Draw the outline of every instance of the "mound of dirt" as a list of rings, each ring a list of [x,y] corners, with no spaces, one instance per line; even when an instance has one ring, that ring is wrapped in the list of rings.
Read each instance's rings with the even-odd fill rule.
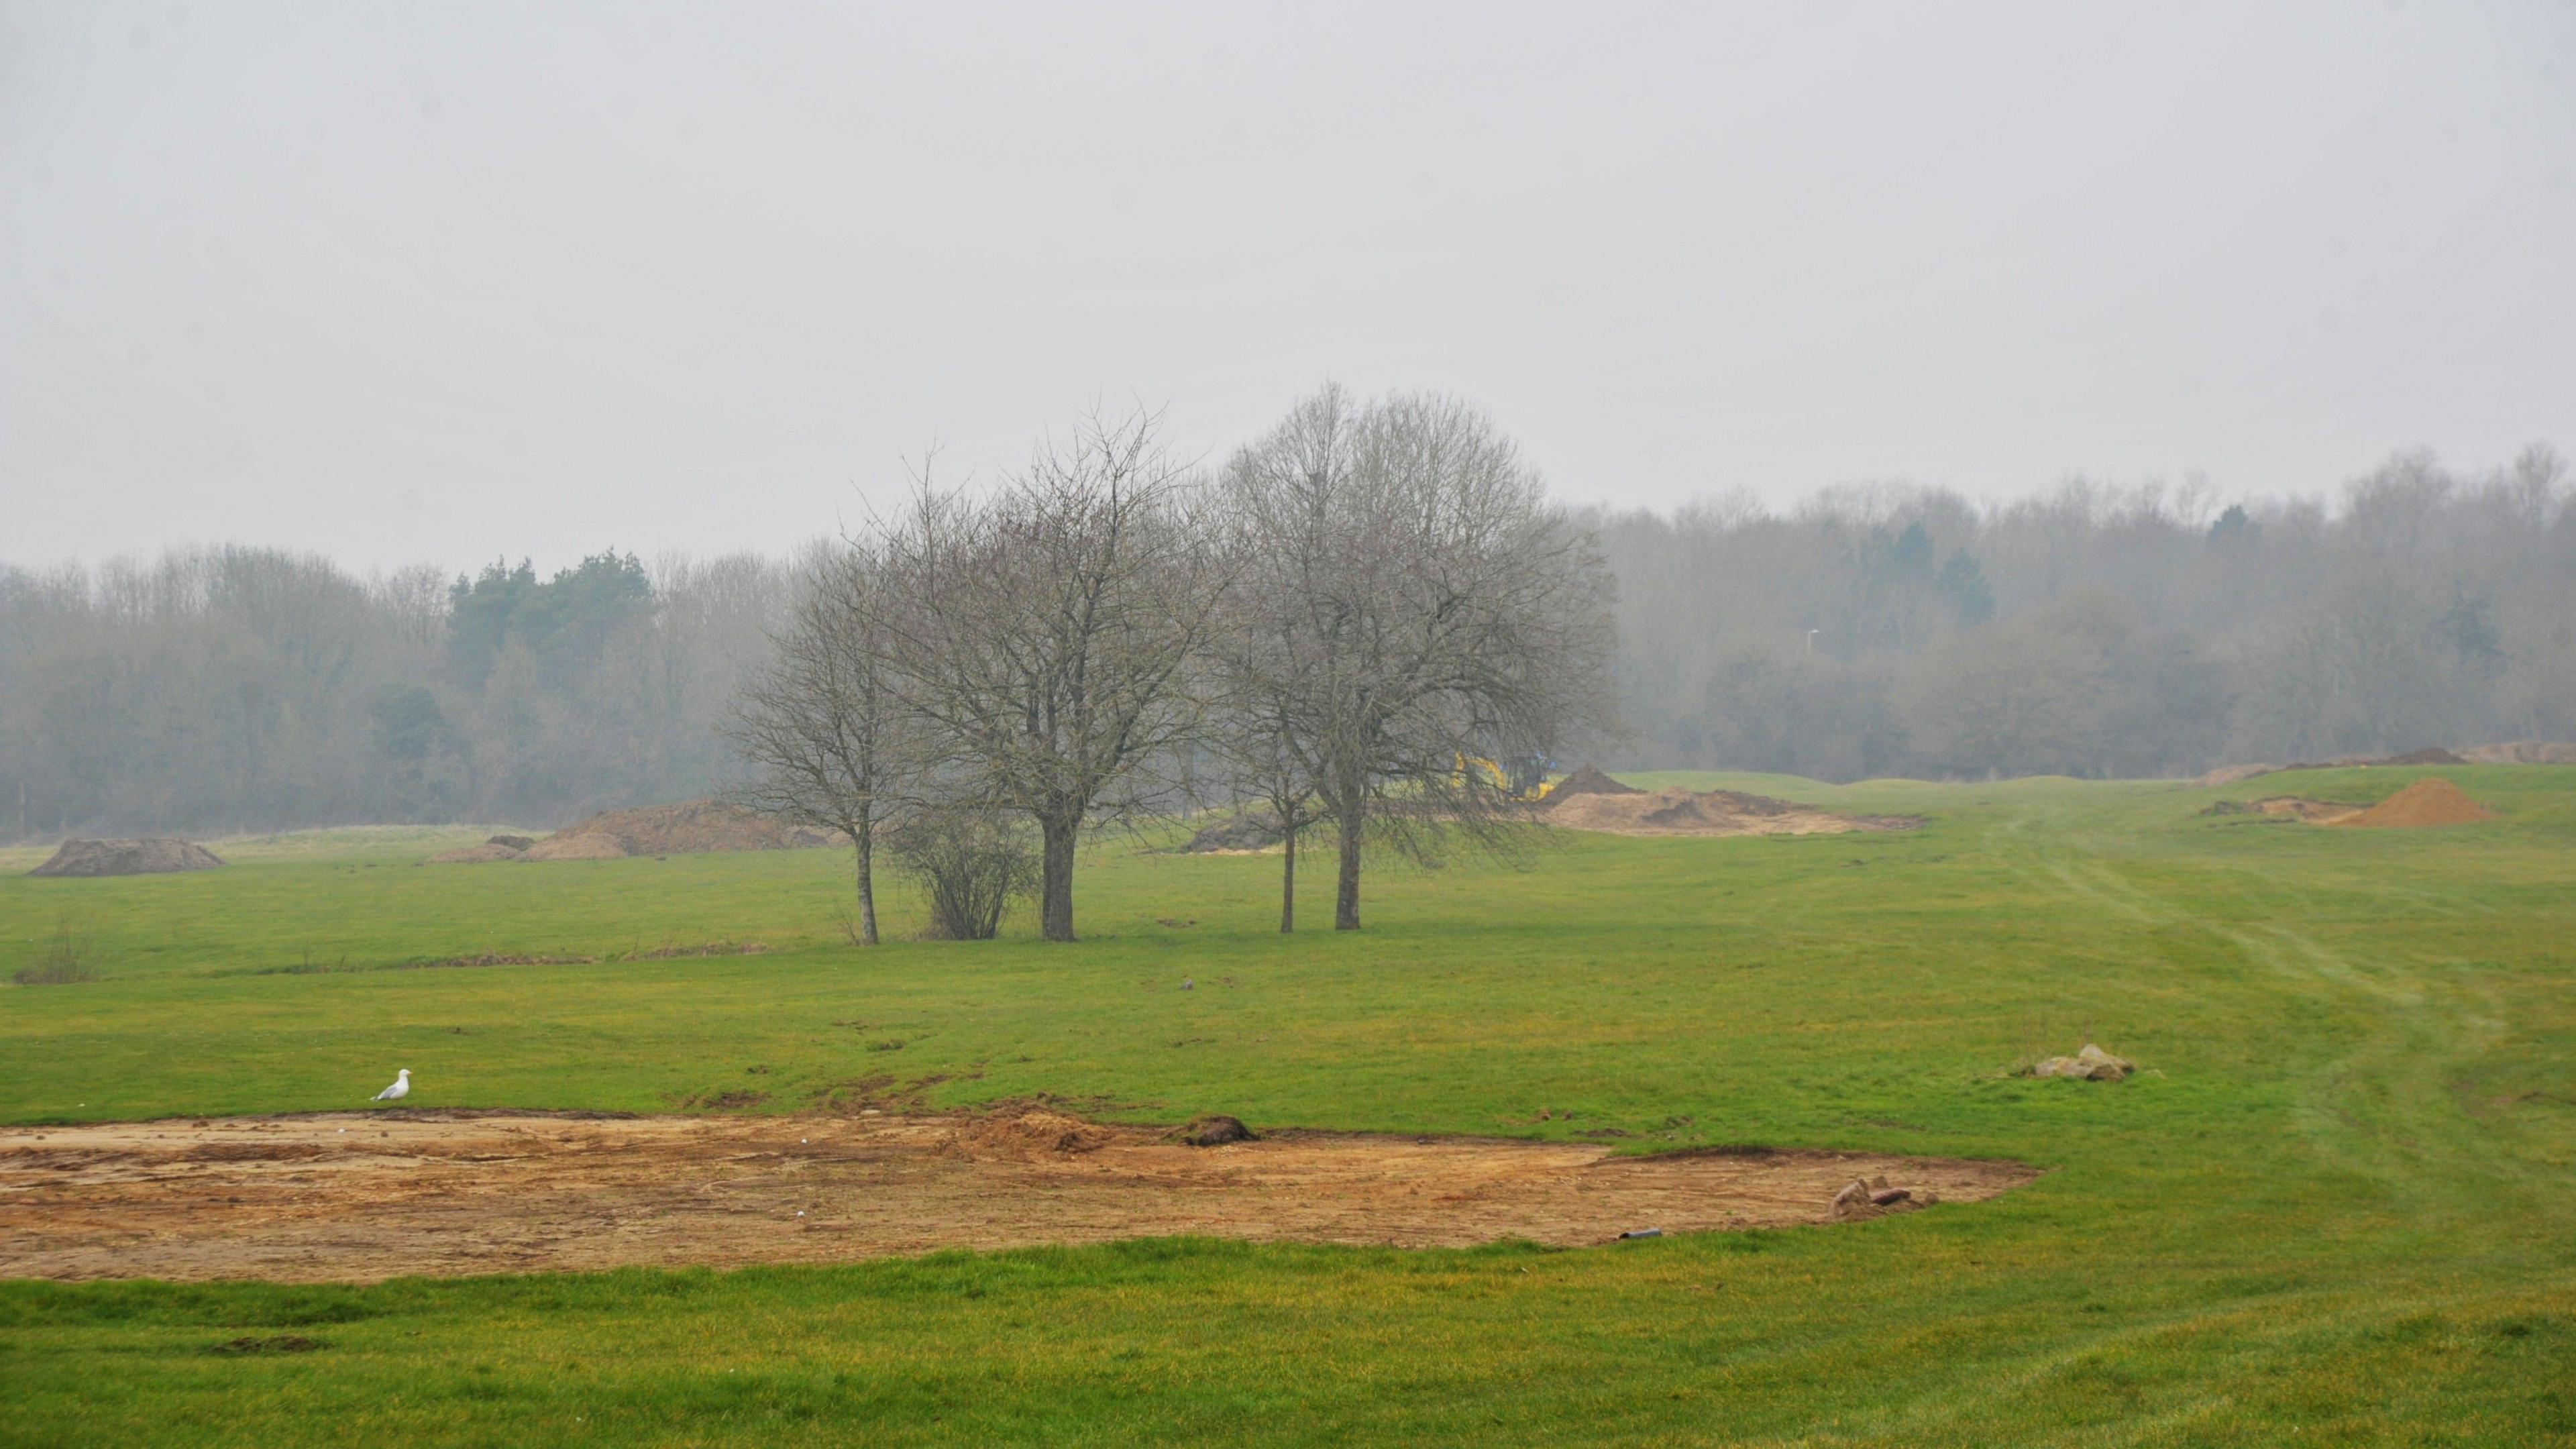
[[[2464,761],[2479,764],[2529,764],[2576,765],[2576,743],[2524,741],[2478,746],[2459,752]]]
[[[2352,828],[2418,828],[2476,823],[2493,819],[2493,815],[2446,779],[2429,778],[2416,781],[2369,808],[2325,823]]]
[[[2053,1057],[2040,1061],[2029,1068],[2027,1074],[2036,1077],[2115,1082],[2124,1080],[2137,1069],[2132,1061],[2106,1052],[2096,1045],[2088,1043],[2076,1055]]]
[[[1920,817],[1844,815],[1776,799],[1729,791],[1692,792],[1674,788],[1645,793],[1621,787],[1625,794],[1582,793],[1561,800],[1552,792],[1542,818],[1550,825],[1618,834],[1721,836],[1752,835],[1794,835],[1914,829],[1922,824]]]
[[[418,1110],[0,1128],[0,1277],[371,1281],[399,1275],[598,1270],[630,1265],[736,1267],[759,1263],[830,1263],[960,1248],[984,1251],[1177,1235],[1370,1246],[1462,1247],[1514,1238],[1570,1249],[1636,1235],[1825,1224],[1874,1216],[1890,1179],[1914,1202],[1975,1203],[2037,1177],[2020,1164],[1825,1152],[1722,1150],[1614,1157],[1607,1144],[1279,1131],[1216,1152],[1190,1148],[1154,1127],[1100,1127],[1096,1151],[959,1152],[956,1116],[607,1115]],[[1869,1209],[1831,1207],[1837,1189],[1857,1178],[1873,1185]]]
[[[1545,806],[1551,807],[1570,798],[1587,795],[1619,796],[1644,793],[1637,788],[1618,781],[1592,765],[1586,764],[1551,787],[1543,802]]]
[[[2274,819],[2289,819],[2314,824],[2331,824],[2360,813],[2365,807],[2355,803],[2318,800],[2292,796],[2274,796],[2251,802],[2220,801],[2199,813],[2207,816],[2254,815]]]
[[[28,873],[32,876],[59,877],[96,877],[183,872],[217,868],[225,863],[202,846],[176,839],[140,838],[111,840],[66,840],[54,856]]]
[[[450,850],[428,857],[428,863],[483,863],[520,859],[523,855],[527,846],[513,847],[490,841],[485,843]]]
[[[1192,1147],[1210,1147],[1255,1140],[1256,1135],[1240,1119],[1224,1114],[1209,1114],[1193,1120],[1175,1134],[1179,1141]]]
[[[1282,844],[1284,837],[1277,815],[1266,810],[1252,810],[1222,818],[1199,829],[1181,849],[1186,853],[1226,853],[1258,851]]]
[[[591,817],[532,844],[518,858],[530,861],[567,860],[823,847],[838,843],[839,837],[829,832],[796,825],[718,801],[702,800],[679,804],[604,813]]]
[[[2266,763],[2225,766],[2212,771],[2199,778],[2197,784],[2203,788],[2221,788],[2266,774],[2278,771],[2281,767]]]
[[[1091,1152],[1109,1144],[1115,1135],[1107,1128],[1044,1107],[1008,1107],[961,1123],[952,1133],[950,1145],[956,1151],[973,1158],[1023,1158]]]

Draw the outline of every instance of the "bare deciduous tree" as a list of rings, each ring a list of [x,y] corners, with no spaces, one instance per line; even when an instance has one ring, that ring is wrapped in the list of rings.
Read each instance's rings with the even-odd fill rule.
[[[874,835],[894,799],[906,756],[898,746],[901,719],[885,666],[881,564],[873,544],[861,541],[817,550],[804,567],[791,620],[773,640],[775,657],[745,691],[737,717],[726,731],[757,774],[730,793],[749,808],[844,834],[854,847],[859,942],[878,944],[873,884]]]
[[[1072,860],[1085,823],[1123,816],[1150,794],[1152,763],[1172,758],[1196,733],[1202,711],[1189,685],[1223,586],[1219,556],[1196,514],[1183,467],[1159,445],[1155,416],[1140,412],[1120,421],[1087,419],[1066,442],[1042,447],[1028,468],[987,501],[922,486],[908,515],[888,536],[889,591],[902,605],[887,612],[886,651],[909,713],[920,723],[921,760],[960,804],[1027,813],[1041,833],[1041,931],[1049,940],[1073,940]]]
[[[1476,761],[1545,754],[1612,721],[1610,583],[1591,538],[1545,500],[1543,483],[1479,410],[1438,396],[1396,395],[1362,407],[1329,386],[1231,461],[1225,489],[1243,563],[1221,659],[1240,739],[1233,749],[1312,795],[1337,828],[1336,929],[1357,929],[1363,842],[1374,841],[1418,858],[1455,832],[1487,847],[1507,844],[1526,812]]]

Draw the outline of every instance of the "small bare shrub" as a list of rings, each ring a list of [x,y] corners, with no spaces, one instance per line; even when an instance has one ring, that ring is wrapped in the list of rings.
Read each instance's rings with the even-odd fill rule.
[[[99,980],[94,945],[89,935],[65,913],[58,918],[57,932],[34,963],[17,971],[13,979],[20,985],[70,984]]]
[[[915,815],[889,834],[888,846],[902,867],[921,883],[929,900],[930,920],[924,936],[929,939],[980,940],[993,938],[1012,898],[1032,893],[1039,882],[1038,858],[1023,830],[1016,830],[996,814],[967,810],[941,810]]]

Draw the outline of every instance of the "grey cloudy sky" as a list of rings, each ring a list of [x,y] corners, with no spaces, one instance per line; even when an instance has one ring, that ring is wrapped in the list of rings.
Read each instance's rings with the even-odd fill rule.
[[[1910,479],[2003,496],[2078,472],[2123,482],[2203,473],[2222,495],[2323,491],[2407,445],[2484,465],[2539,437],[2576,444],[2576,6],[2527,3],[1586,6],[1022,6],[21,3],[0,3],[0,558],[30,563],[235,539],[323,550],[361,568],[532,554],[547,566],[600,546],[777,549],[901,488],[901,459],[939,441],[946,467],[990,473],[1094,397],[1166,404],[1176,438],[1215,456],[1319,381],[1448,389],[1484,402],[1569,497],[1661,506],[1736,487],[1779,501],[1836,481]]]

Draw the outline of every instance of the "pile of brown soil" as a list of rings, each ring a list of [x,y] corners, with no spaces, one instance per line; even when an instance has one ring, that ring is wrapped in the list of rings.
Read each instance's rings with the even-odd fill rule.
[[[2480,764],[2527,764],[2576,765],[2576,743],[2524,741],[2476,746],[2458,753],[2468,762]]]
[[[541,840],[499,834],[480,844],[431,856],[433,863],[481,863],[512,860],[529,861],[593,860],[677,854],[825,847],[840,843],[840,837],[830,832],[794,825],[712,799],[594,815]]]
[[[1114,1136],[1110,1129],[1044,1107],[1010,1105],[964,1121],[952,1131],[949,1147],[970,1158],[1022,1159],[1042,1155],[1068,1155],[1095,1151],[1109,1144]]]
[[[2373,807],[2324,823],[2355,828],[2408,828],[2458,825],[2491,820],[2494,816],[2448,780],[2436,777],[2419,780],[2401,789]]]
[[[1174,1235],[1369,1246],[1462,1247],[1514,1238],[1560,1247],[1607,1243],[1628,1232],[1683,1232],[1834,1223],[1836,1191],[1855,1178],[1904,1184],[1913,1202],[1978,1202],[2036,1177],[2020,1164],[1819,1152],[1733,1150],[1613,1157],[1603,1144],[1278,1131],[1211,1151],[1168,1140],[1164,1129],[1084,1125],[1101,1143],[1091,1151],[960,1152],[958,1116],[649,1116],[391,1110],[289,1117],[0,1128],[0,1277],[375,1280],[396,1276],[837,1262],[958,1248],[984,1251]]]
[[[429,863],[479,863],[518,859],[536,842],[532,837],[511,835],[496,835],[481,844],[454,849],[429,857]]]
[[[2266,774],[2284,771],[2352,768],[2411,767],[2504,762],[2479,758],[2481,751],[2518,749],[2514,746],[2488,746],[2459,754],[2440,747],[2428,747],[2400,754],[2382,757],[2353,754],[2324,760],[2299,762],[2285,765],[2252,764],[2223,767],[2201,776],[2197,783],[2204,788],[2219,788]],[[2572,762],[2576,762],[2576,747],[2569,747]],[[2558,747],[2538,746],[2541,750]]]
[[[2284,819],[2316,824],[2336,823],[2365,809],[2360,804],[2319,800],[2290,796],[2274,796],[2251,802],[2220,801],[2199,813],[2211,816],[2252,815],[2277,820]]]
[[[1541,816],[1548,825],[1628,835],[1692,835],[1697,836],[1794,835],[1914,829],[1923,823],[1920,817],[1843,815],[1795,803],[1731,791],[1692,792],[1678,788],[1646,792],[1620,787],[1624,794],[1582,793],[1561,799],[1552,793]]]
[[[108,840],[66,840],[54,856],[28,873],[32,876],[57,877],[99,877],[195,871],[220,867],[225,863],[203,847],[176,839],[143,838]]]
[[[1616,780],[1592,765],[1586,764],[1551,787],[1544,799],[1544,804],[1552,806],[1571,797],[1586,795],[1618,796],[1644,793],[1635,787]]]

